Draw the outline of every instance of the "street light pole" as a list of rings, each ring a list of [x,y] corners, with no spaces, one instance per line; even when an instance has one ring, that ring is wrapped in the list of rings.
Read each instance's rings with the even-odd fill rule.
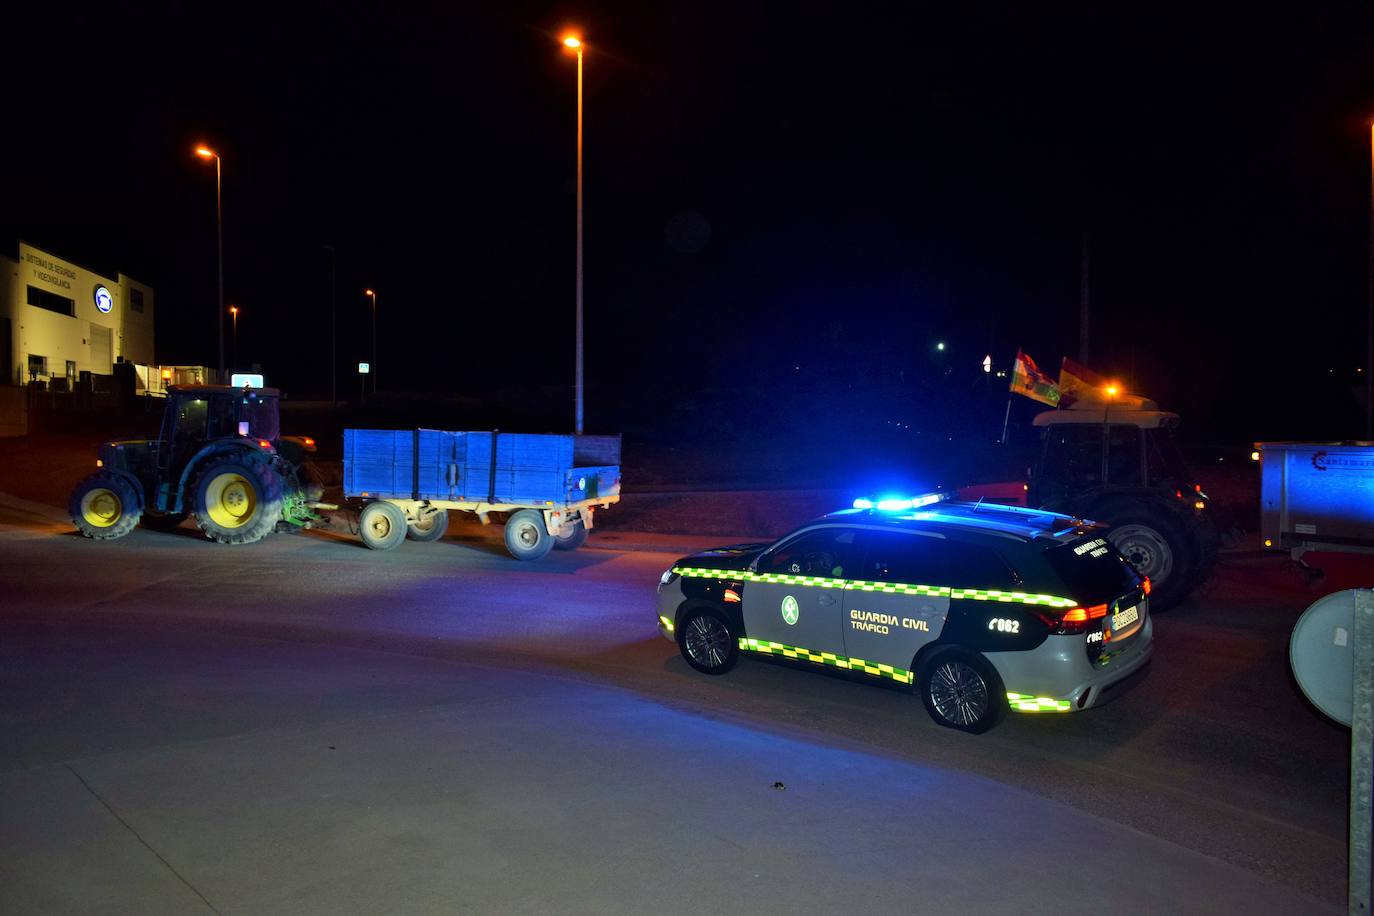
[[[222,383],[225,369],[225,353],[222,317],[224,312],[223,252],[222,209],[222,183],[221,158],[218,153],[204,146],[199,146],[194,152],[203,158],[214,158],[216,166],[216,201],[217,235],[218,287],[218,308],[217,313],[218,335],[218,368]]]
[[[365,294],[371,298],[372,310],[372,334],[373,338],[372,357],[370,372],[373,382],[373,392],[375,397],[377,390],[377,293],[370,288],[365,290]]]
[[[580,39],[571,36],[564,39],[565,46],[574,49],[577,55],[577,162],[576,185],[576,273],[575,388],[575,433],[581,435],[584,429],[584,366],[583,343],[583,44]]]
[[[1374,440],[1374,123],[1371,127],[1371,171],[1370,204],[1369,269],[1368,302],[1365,379],[1366,383],[1365,440]]]

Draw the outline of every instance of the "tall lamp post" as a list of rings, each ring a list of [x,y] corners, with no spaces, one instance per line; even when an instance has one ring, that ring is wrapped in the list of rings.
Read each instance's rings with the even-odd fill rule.
[[[371,299],[372,311],[372,334],[373,338],[372,357],[370,372],[373,382],[373,394],[377,394],[377,293],[369,287],[364,294]]]
[[[576,184],[576,272],[575,389],[575,434],[582,434],[584,427],[583,323],[583,42],[576,36],[566,36],[562,43],[577,53],[577,161]]]
[[[222,383],[225,366],[224,338],[222,317],[224,313],[223,252],[222,211],[222,181],[221,158],[215,151],[201,144],[195,150],[196,155],[206,159],[214,159],[216,167],[216,200],[218,279],[218,308],[217,313],[218,335],[218,368]]]
[[[239,310],[237,306],[231,305],[228,310],[231,316],[232,324],[232,341],[231,362],[232,368],[237,369],[238,365],[237,360],[237,317]]]
[[[1371,172],[1370,205],[1369,270],[1368,303],[1365,379],[1366,385],[1366,407],[1365,440],[1374,440],[1374,124],[1371,124]]]

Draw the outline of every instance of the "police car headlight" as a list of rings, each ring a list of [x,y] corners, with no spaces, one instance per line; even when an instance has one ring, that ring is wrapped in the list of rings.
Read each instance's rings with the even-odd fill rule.
[[[658,587],[660,590],[670,584],[679,577],[673,568],[670,568],[661,575]]]

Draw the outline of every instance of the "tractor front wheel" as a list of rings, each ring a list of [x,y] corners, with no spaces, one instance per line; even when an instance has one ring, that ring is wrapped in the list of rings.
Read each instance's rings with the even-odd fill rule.
[[[69,510],[74,524],[84,537],[100,540],[112,540],[127,534],[136,527],[142,514],[141,493],[124,477],[108,470],[101,470],[83,479],[73,491],[69,500]]]
[[[282,516],[284,501],[282,478],[265,459],[250,453],[211,460],[195,479],[195,521],[210,539],[227,544],[243,544],[257,542],[273,531]]]

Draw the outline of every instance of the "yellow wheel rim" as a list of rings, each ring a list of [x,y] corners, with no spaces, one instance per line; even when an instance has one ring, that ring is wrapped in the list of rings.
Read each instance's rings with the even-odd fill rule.
[[[257,503],[255,486],[246,477],[234,472],[225,472],[212,479],[205,492],[205,504],[210,519],[222,528],[235,529],[247,524],[255,517]]]
[[[390,535],[392,531],[392,522],[385,512],[378,511],[371,514],[368,524],[369,531],[376,540],[386,540]]]
[[[106,528],[113,526],[122,516],[122,504],[118,496],[112,490],[105,488],[93,488],[82,497],[80,509],[84,521],[93,527]]]

